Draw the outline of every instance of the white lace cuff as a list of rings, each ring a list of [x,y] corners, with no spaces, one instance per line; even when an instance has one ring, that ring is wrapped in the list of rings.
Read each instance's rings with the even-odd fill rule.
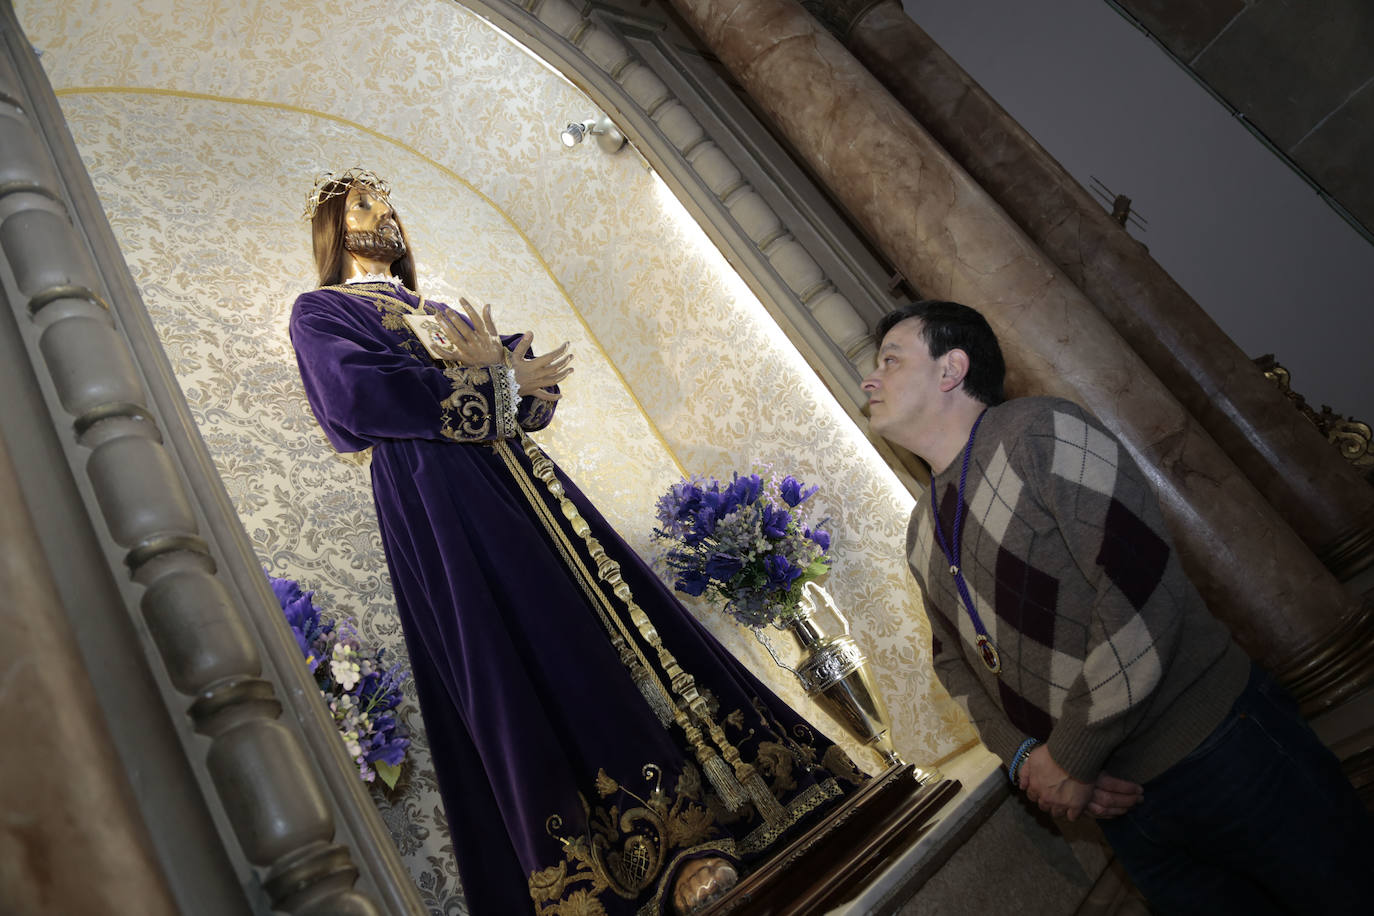
[[[514,369],[509,366],[491,366],[490,371],[493,384],[495,404],[493,406],[497,419],[498,435],[502,438],[509,438],[519,434],[518,412],[520,397]]]

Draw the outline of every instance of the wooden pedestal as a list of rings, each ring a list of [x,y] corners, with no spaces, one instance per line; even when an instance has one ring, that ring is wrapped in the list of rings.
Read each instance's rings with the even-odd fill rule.
[[[933,777],[923,786],[917,782],[913,765],[895,766],[878,776],[827,817],[741,881],[734,889],[693,916],[801,916],[821,913],[851,898],[934,823],[936,813],[960,790],[956,780]]]

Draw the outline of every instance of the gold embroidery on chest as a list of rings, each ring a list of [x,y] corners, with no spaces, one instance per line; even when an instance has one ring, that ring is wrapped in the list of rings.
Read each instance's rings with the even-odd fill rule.
[[[377,309],[383,327],[401,337],[400,346],[411,356],[421,362],[441,366],[452,387],[452,393],[440,401],[440,433],[446,438],[461,442],[481,441],[491,437],[494,414],[490,400],[479,386],[495,382],[487,367],[465,367],[446,360],[432,360],[404,316],[412,314],[438,315],[441,309],[417,294],[418,302],[414,307],[396,296],[390,283],[368,284],[360,283],[326,287],[322,289],[344,292],[371,301]],[[513,435],[515,430],[500,430],[505,435]]]
[[[418,302],[414,307],[395,294],[391,283],[359,283],[321,287],[327,290],[337,291],[369,300],[378,310],[383,327],[403,337],[399,344],[412,356],[422,360],[423,346],[402,316],[417,313],[436,315],[439,310],[417,293]]]

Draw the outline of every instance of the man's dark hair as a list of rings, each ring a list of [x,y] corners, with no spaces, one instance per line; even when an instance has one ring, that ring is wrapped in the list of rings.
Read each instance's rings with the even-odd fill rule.
[[[1006,400],[1004,390],[1005,362],[996,336],[982,315],[970,307],[951,301],[923,300],[901,306],[881,317],[876,330],[879,345],[895,325],[912,317],[921,321],[921,337],[927,344],[931,358],[937,358],[954,349],[963,350],[969,357],[969,368],[963,382],[963,389],[971,397],[989,406],[995,406]]]

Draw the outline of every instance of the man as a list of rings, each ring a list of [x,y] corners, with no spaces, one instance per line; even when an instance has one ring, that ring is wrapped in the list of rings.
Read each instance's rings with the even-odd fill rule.
[[[1120,443],[1093,416],[1066,400],[1036,397],[1004,401],[1004,362],[996,337],[980,314],[958,303],[927,301],[904,306],[880,321],[878,367],[865,381],[873,431],[919,455],[932,466],[931,494],[917,501],[908,530],[908,562],[927,600],[936,673],[1029,799],[1057,817],[1095,816],[1133,880],[1160,913],[1363,913],[1373,897],[1374,831],[1337,762],[1301,719],[1293,702],[1235,644],[1184,574],[1148,482]]]

